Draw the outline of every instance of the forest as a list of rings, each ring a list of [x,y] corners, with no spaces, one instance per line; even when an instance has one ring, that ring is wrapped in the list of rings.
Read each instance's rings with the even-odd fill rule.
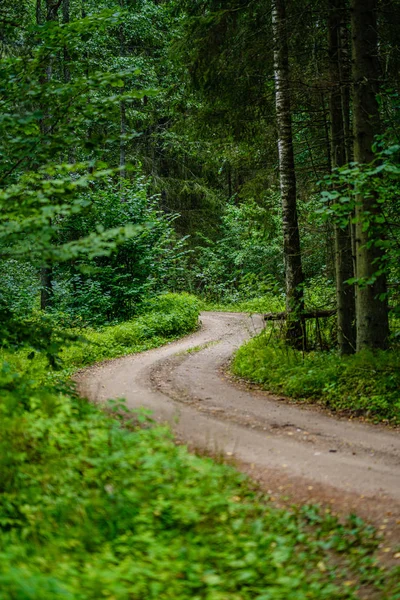
[[[0,600],[152,600],[400,599],[400,451],[398,433],[400,420],[400,0],[0,0]],[[273,412],[263,415],[269,401],[279,406],[290,443],[315,433],[289,415],[315,415],[320,427],[343,426],[342,441],[315,441],[314,456],[326,455],[326,473],[340,459],[349,494],[368,499],[368,509],[353,508],[353,499],[327,507],[326,497],[344,490],[334,472],[327,483],[301,451],[277,442]],[[266,438],[296,458],[308,495],[275,501],[274,474],[283,464],[253,461],[228,444],[252,430]],[[152,368],[147,391],[127,371],[141,364]],[[198,373],[193,389],[177,383],[182,363]],[[197,437],[186,424],[198,420],[197,430],[208,429],[225,447]],[[165,419],[156,412],[161,392],[177,413]],[[234,386],[252,396],[254,404],[235,405]],[[214,371],[231,386],[224,401],[222,386],[212,390]],[[272,469],[268,483],[250,473],[264,468]],[[203,371],[202,355],[215,362],[213,374]],[[296,489],[299,473],[284,464]],[[218,431],[230,421],[227,440]],[[367,454],[386,463],[367,463]]]

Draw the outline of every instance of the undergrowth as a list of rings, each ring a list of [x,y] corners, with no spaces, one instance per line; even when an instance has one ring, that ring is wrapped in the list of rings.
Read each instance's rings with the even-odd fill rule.
[[[276,288],[249,299],[245,299],[240,297],[233,301],[229,296],[217,302],[206,298],[201,300],[202,309],[207,311],[240,312],[258,313],[281,312],[286,311],[285,300],[285,294],[277,286]],[[309,282],[309,286],[304,291],[306,306],[310,309],[328,308],[334,306],[335,298],[335,289],[331,282],[321,277],[315,277]]]
[[[271,293],[269,293],[262,296],[248,300],[240,300],[233,302],[214,302],[205,300],[201,300],[201,306],[202,310],[210,311],[231,312],[245,312],[254,313],[277,312],[285,310],[285,302],[284,297]]]
[[[55,372],[49,369],[48,362],[43,354],[32,352],[32,348],[26,348],[14,353],[8,349],[0,350],[0,362],[6,362],[5,370],[14,370],[29,376],[36,385],[41,385],[45,382],[65,380],[76,370],[99,361],[142,351],[159,346],[192,331],[197,327],[199,311],[199,302],[195,297],[188,294],[165,294],[145,303],[142,308],[143,314],[131,320],[117,325],[107,326],[96,329],[89,328],[77,329],[64,329],[63,334],[67,333],[77,340],[66,345],[60,354],[60,364],[61,370]]]
[[[385,592],[384,573],[372,558],[378,542],[372,530],[354,517],[344,525],[331,515],[319,512],[315,507],[304,507],[298,514],[275,509],[253,490],[242,476],[230,467],[190,455],[184,447],[175,446],[167,429],[151,426],[144,414],[125,411],[119,402],[109,406],[114,418],[82,400],[20,385],[3,397],[1,405],[2,432],[0,444],[1,493],[0,498],[0,599],[5,600],[81,600],[105,598],[123,600],[224,600],[280,600],[288,598],[299,600],[348,599],[357,598],[356,588],[368,586],[380,592],[377,598],[398,598],[393,590]]]
[[[353,356],[340,356],[336,351],[303,353],[289,348],[266,330],[239,349],[234,357],[232,368],[234,374],[263,385],[268,390],[306,401],[318,401],[334,411],[344,411],[352,415],[361,416],[377,421],[388,421],[394,424],[400,424],[400,350],[374,352],[365,350]]]
[[[98,600],[105,597],[111,600],[279,600],[349,600],[364,597],[362,590],[368,590],[368,598],[399,600],[400,594],[395,573],[387,575],[373,557],[379,543],[374,531],[354,516],[343,524],[337,518],[310,505],[293,512],[276,509],[234,468],[189,454],[186,448],[175,444],[168,429],[155,425],[144,411],[129,412],[121,401],[113,401],[105,412],[57,386],[41,364],[37,368],[38,379],[33,378],[33,371],[16,373],[15,366],[27,360],[20,352],[16,360],[4,365],[1,373],[0,430],[0,600]],[[191,297],[166,296],[134,322],[85,333],[87,341],[71,345],[65,352],[63,374],[90,362],[148,346],[193,329],[197,321],[197,302]]]

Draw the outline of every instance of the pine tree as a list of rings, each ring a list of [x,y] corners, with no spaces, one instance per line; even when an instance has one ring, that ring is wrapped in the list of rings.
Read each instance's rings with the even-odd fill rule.
[[[342,87],[343,89],[341,61],[344,57],[341,48],[343,38],[342,29],[346,27],[345,19],[346,11],[346,3],[342,0],[330,0],[328,26],[330,77],[330,99],[331,143],[331,159],[333,168],[341,167],[346,164],[346,111],[347,105],[343,101]],[[350,218],[347,224],[335,224],[335,254],[337,309],[338,343],[339,349],[342,354],[349,354],[355,351],[356,342],[355,329],[355,300],[354,285],[350,285],[346,282],[354,277]]]

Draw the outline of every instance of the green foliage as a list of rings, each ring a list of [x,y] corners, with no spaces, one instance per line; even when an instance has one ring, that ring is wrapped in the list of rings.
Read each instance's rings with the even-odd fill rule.
[[[105,327],[98,331],[85,329],[82,333],[83,340],[81,344],[76,344],[66,349],[62,356],[67,367],[80,367],[105,358],[112,358],[144,350],[190,332],[197,328],[199,309],[199,304],[196,298],[187,294],[166,294],[155,298],[153,302],[149,302],[146,312],[136,318],[117,325]]]
[[[63,327],[57,314],[57,325],[52,318],[39,315],[32,317],[34,333],[28,332],[25,347],[14,353],[8,348],[0,350],[0,359],[21,373],[27,373],[40,387],[49,377],[53,380],[64,382],[76,369],[99,361],[145,350],[160,345],[196,329],[198,323],[199,303],[196,298],[187,294],[164,294],[148,302],[145,312],[136,318],[118,325],[104,327],[98,330],[78,327],[78,318],[74,329]],[[48,361],[52,366],[56,366],[60,372],[50,375]],[[39,340],[32,347],[32,339]],[[49,348],[54,353],[49,356]],[[70,319],[67,314],[67,324]]]
[[[3,0],[0,10],[0,290],[1,356],[6,360],[0,374],[0,556],[0,598],[7,600],[163,598],[203,600],[256,600],[354,598],[356,585],[370,585],[384,599],[383,575],[370,559],[377,540],[356,518],[345,526],[307,506],[299,516],[270,509],[233,470],[192,456],[174,444],[169,433],[152,425],[142,413],[133,416],[119,402],[108,408],[114,419],[67,393],[67,378],[74,370],[93,362],[156,346],[197,327],[198,303],[193,297],[153,296],[163,290],[188,288],[213,301],[232,301],[239,310],[268,311],[282,308],[283,272],[276,173],[277,154],[273,110],[270,12],[262,2],[209,0],[161,2],[153,0],[38,2],[42,14],[35,25],[35,2]],[[315,181],[327,168],[326,119],[320,91],[326,83],[325,47],[321,40],[325,15],[315,6],[294,2],[290,7],[289,22],[299,22],[306,44],[291,34],[293,79],[294,134],[305,267],[317,304],[331,298],[329,245],[322,245],[330,230],[315,213]],[[48,314],[38,313],[39,269],[52,268],[53,304]],[[184,249],[171,230],[177,212],[183,214],[174,224],[181,234],[193,233],[192,254],[186,260],[189,273],[182,272]],[[292,387],[293,394],[305,389],[317,395],[320,370],[308,365],[309,375]],[[343,381],[327,375],[324,387],[334,399],[354,371],[349,362]],[[394,182],[387,195],[393,216],[397,207]],[[118,178],[122,153],[129,182]],[[93,329],[87,327],[129,318],[126,322]],[[45,8],[61,9],[46,23]],[[365,386],[354,376],[358,394],[366,394]],[[197,85],[189,90],[186,70]],[[140,165],[151,184],[143,183]],[[181,46],[180,60],[176,51],[175,38]],[[395,47],[385,39],[380,48]],[[391,50],[390,70],[396,63]],[[394,371],[393,388],[399,385]]]
[[[384,574],[372,556],[378,543],[371,528],[353,518],[345,524],[313,507],[306,507],[297,514],[273,508],[266,499],[255,493],[244,478],[231,468],[189,454],[185,448],[176,445],[166,429],[154,426],[144,412],[129,412],[121,402],[109,403],[107,414],[83,400],[43,387],[36,388],[3,369],[1,376],[2,392],[0,406],[2,425],[0,444],[1,493],[0,498],[0,587],[2,600],[52,600],[61,596],[72,600],[124,599],[223,600],[278,599],[294,597],[298,600],[355,600],[357,586],[370,586],[381,591],[386,599]],[[394,590],[396,582],[388,580]]]
[[[201,301],[202,310],[213,311],[258,313],[281,312],[285,311],[285,295],[278,285],[274,284],[273,279],[266,277],[266,283],[258,282],[259,288],[263,288],[272,290],[263,295],[258,295],[248,300],[243,293],[244,298],[231,301],[229,296],[223,296],[221,301],[205,300]],[[335,290],[332,281],[327,280],[322,276],[311,278],[305,293],[306,306],[311,309],[326,308],[334,307],[335,299]],[[325,341],[330,345],[336,344],[330,337]]]
[[[400,167],[399,169],[400,147],[397,140],[395,144],[390,138],[392,132],[388,130],[387,135],[377,139],[376,148],[376,158],[372,163],[364,165],[353,163],[336,171],[324,179],[323,185],[329,187],[321,193],[325,204],[320,211],[328,219],[333,220],[342,227],[351,222],[355,222],[353,215],[360,197],[369,197],[375,200],[373,210],[361,214],[363,230],[368,232],[369,244],[385,250],[382,259],[374,265],[375,271],[367,280],[354,278],[350,283],[356,283],[360,286],[372,285],[378,276],[383,273],[387,275],[390,287],[390,297],[395,309],[395,314],[399,313],[397,288],[400,279],[399,264],[400,249],[398,231]]]
[[[305,402],[319,402],[332,410],[365,417],[375,421],[386,421],[396,424],[400,424],[400,354],[398,350],[374,352],[365,350],[353,356],[340,356],[335,352],[311,352],[304,354],[284,346],[275,336],[266,330],[237,351],[232,368],[235,374],[261,384],[270,391],[282,393]]]
[[[273,312],[285,311],[285,299],[283,294],[278,295],[271,293],[269,293],[262,296],[253,298],[249,300],[238,301],[230,303],[225,301],[220,303],[203,301],[201,306],[203,310],[211,311],[234,312],[260,313]]]
[[[53,305],[56,309],[70,315],[72,319],[79,317],[89,324],[100,324],[113,320],[130,319],[138,310],[138,305],[150,296],[172,287],[182,268],[185,240],[178,240],[172,225],[177,215],[167,215],[158,209],[158,198],[148,196],[148,184],[142,176],[138,175],[130,181],[125,181],[122,187],[109,183],[87,192],[84,196],[86,207],[84,211],[63,220],[58,229],[58,238],[62,243],[88,236],[93,232],[115,230],[130,226],[136,228],[136,235],[120,243],[111,255],[98,256],[70,261],[59,266],[53,274],[54,296]]]
[[[261,296],[272,291],[279,293],[283,275],[281,266],[282,258],[278,239],[280,239],[279,211],[276,207],[276,195],[270,193],[264,206],[252,199],[237,205],[228,203],[222,218],[220,237],[214,241],[204,238],[202,244],[195,249],[195,261],[191,283],[192,288],[207,300],[213,302],[230,304]]]
[[[312,309],[334,308],[336,301],[336,290],[334,281],[323,275],[317,275],[311,278],[310,278],[304,294],[306,307]]]
[[[110,11],[100,12],[60,25],[57,20],[38,25],[24,21],[20,34],[20,44],[0,64],[0,259],[4,262],[2,267],[21,265],[21,273],[16,274],[13,282],[4,278],[0,285],[0,314],[2,343],[24,344],[28,341],[43,348],[45,335],[35,329],[35,319],[30,319],[29,312],[37,303],[38,280],[35,271],[69,261],[84,262],[100,256],[110,256],[118,246],[137,233],[139,229],[130,222],[106,228],[99,224],[82,235],[62,240],[56,237],[61,224],[89,210],[88,190],[115,173],[115,169],[109,169],[99,157],[103,145],[119,139],[119,133],[94,130],[105,124],[123,99],[126,103],[142,98],[145,93],[132,88],[117,97],[112,91],[128,73],[107,69],[108,64],[89,71],[81,61],[65,65],[66,58],[82,54],[83,35],[88,43],[120,22],[121,13]],[[31,273],[30,282],[26,277],[24,289],[19,298],[10,299],[10,285],[17,288],[23,271]],[[49,339],[48,356],[54,356],[54,349]],[[40,325],[42,333],[49,324]]]
[[[0,307],[4,308],[6,307],[16,316],[22,317],[31,313],[36,306],[38,298],[39,287],[39,281],[36,270],[29,262],[25,261],[21,262],[14,259],[10,259],[5,261],[0,261]]]
[[[396,575],[386,577],[373,556],[379,542],[371,529],[353,517],[345,524],[313,507],[305,507],[295,514],[269,506],[268,499],[256,494],[244,477],[229,467],[189,454],[185,448],[176,445],[167,429],[155,426],[144,411],[129,412],[121,401],[109,402],[104,412],[67,392],[47,369],[41,356],[29,360],[23,351],[11,355],[2,350],[2,358],[9,358],[0,371],[0,416],[2,424],[0,439],[0,587],[2,600],[43,600],[64,597],[72,600],[142,598],[218,600],[224,598],[277,600],[295,595],[296,599],[355,600],[358,585],[378,590],[389,599],[396,588]],[[198,300],[188,295],[166,294],[148,301],[140,317],[133,321],[95,331],[84,330],[84,339],[65,348],[62,380],[77,368],[94,361],[150,347],[194,329],[198,320]]]

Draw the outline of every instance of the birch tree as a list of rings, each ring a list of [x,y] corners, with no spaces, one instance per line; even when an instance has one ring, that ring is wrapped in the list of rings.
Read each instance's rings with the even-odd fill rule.
[[[304,279],[302,265],[299,229],[298,225],[296,180],[293,145],[290,90],[289,55],[288,46],[285,0],[273,0],[272,9],[272,21],[274,41],[274,63],[276,115],[278,139],[279,167],[280,185],[282,208],[286,289],[287,333],[288,342],[297,347],[306,347],[304,322],[301,316],[304,309]]]

